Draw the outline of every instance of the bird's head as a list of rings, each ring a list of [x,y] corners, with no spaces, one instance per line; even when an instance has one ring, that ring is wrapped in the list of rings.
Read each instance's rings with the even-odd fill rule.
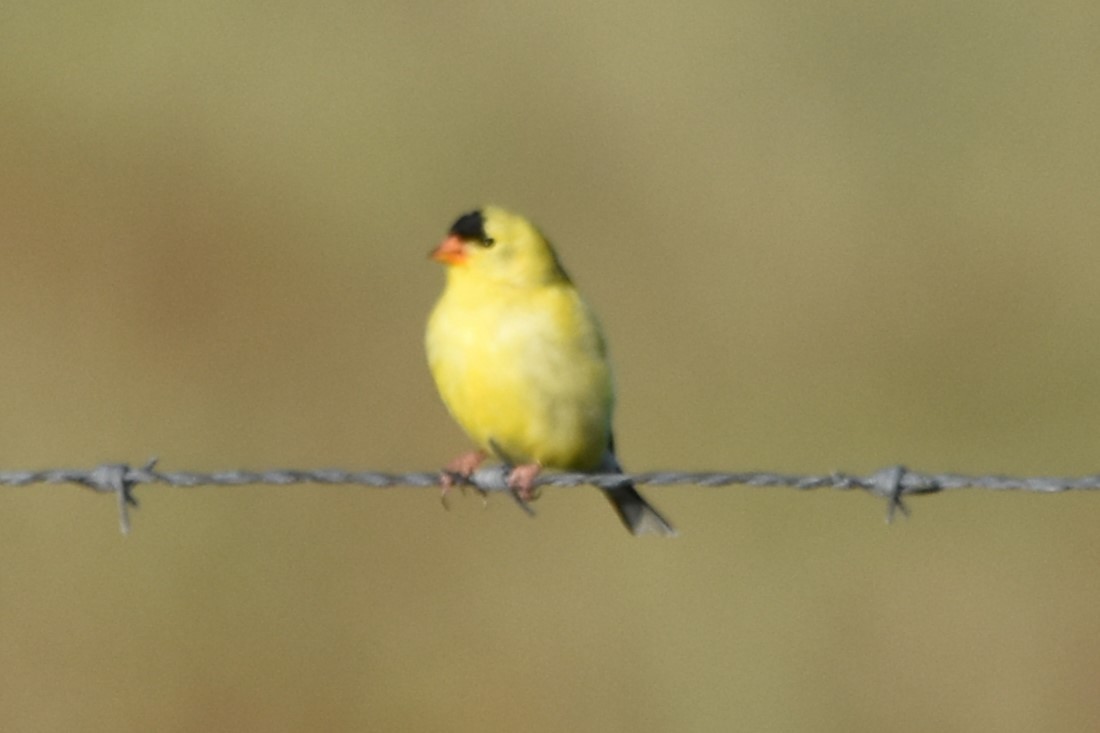
[[[539,285],[568,279],[549,243],[533,224],[523,217],[494,206],[487,206],[458,218],[451,227],[446,238],[429,256],[433,259],[447,265],[455,277],[472,277],[522,287]]]

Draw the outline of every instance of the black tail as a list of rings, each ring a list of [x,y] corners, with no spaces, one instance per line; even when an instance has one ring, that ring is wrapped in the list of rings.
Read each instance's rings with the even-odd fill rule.
[[[677,536],[677,532],[669,522],[653,507],[646,500],[630,483],[625,485],[609,489],[604,489],[605,494],[614,506],[624,524],[634,535],[653,534],[669,537]]]
[[[613,505],[627,529],[634,535],[651,534],[668,537],[678,536],[677,530],[637,491],[632,483],[625,483],[616,487],[603,489],[604,493]],[[610,436],[608,447],[601,460],[599,470],[608,473],[624,473],[614,453],[614,438]]]

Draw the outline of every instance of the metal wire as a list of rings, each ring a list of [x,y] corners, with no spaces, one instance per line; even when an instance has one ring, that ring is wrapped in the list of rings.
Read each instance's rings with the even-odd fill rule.
[[[798,475],[759,471],[739,472],[696,472],[674,471],[622,474],[556,473],[540,475],[534,484],[538,487],[573,487],[583,485],[611,487],[627,482],[639,485],[690,485],[706,487],[722,487],[736,485],[763,487],[783,486],[803,490],[823,489],[862,490],[887,501],[887,521],[891,521],[898,511],[907,516],[909,512],[902,499],[907,496],[968,488],[1053,493],[1075,490],[1100,490],[1100,474],[1077,477],[1019,477],[999,475],[934,474],[913,471],[899,465],[886,468],[865,476],[836,472],[824,475]],[[156,470],[156,458],[139,467],[122,464],[104,464],[92,469],[50,469],[34,471],[0,471],[0,485],[19,486],[66,483],[76,484],[98,492],[114,494],[118,503],[120,530],[127,535],[131,527],[129,508],[138,506],[133,491],[138,484],[165,484],[173,487],[316,484],[358,485],[378,488],[399,487],[440,487],[442,474],[438,471],[395,473],[330,469],[279,469],[258,471],[236,470],[213,472],[168,472]],[[481,468],[469,477],[451,476],[458,482],[484,492],[511,492],[507,480],[509,468],[502,466]]]

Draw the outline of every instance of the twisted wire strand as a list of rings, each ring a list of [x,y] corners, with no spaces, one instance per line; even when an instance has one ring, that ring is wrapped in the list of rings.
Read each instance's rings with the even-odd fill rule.
[[[638,485],[689,485],[705,487],[749,486],[760,487],[787,487],[803,490],[823,489],[862,490],[887,501],[887,522],[891,521],[897,512],[910,513],[902,500],[907,496],[970,488],[1004,491],[1009,490],[1043,493],[1100,489],[1100,474],[1072,477],[1027,477],[917,472],[897,464],[864,476],[839,472],[820,475],[801,475],[759,471],[733,472],[700,472],[670,471],[622,474],[553,473],[540,475],[534,484],[538,487],[571,487],[586,485],[610,488],[628,481]],[[333,469],[230,470],[214,472],[156,471],[156,458],[139,467],[122,464],[104,464],[91,469],[57,469],[0,471],[0,485],[15,486],[68,483],[117,496],[120,530],[126,535],[131,529],[129,508],[138,506],[132,491],[139,484],[162,484],[174,487],[317,484],[357,485],[378,488],[403,487],[441,487],[442,472],[434,471],[395,473]],[[456,481],[483,492],[510,492],[507,466],[492,466],[480,469],[468,477],[452,476]]]

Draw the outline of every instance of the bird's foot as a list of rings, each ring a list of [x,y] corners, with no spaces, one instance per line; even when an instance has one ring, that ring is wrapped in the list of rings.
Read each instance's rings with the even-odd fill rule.
[[[508,486],[516,497],[522,504],[526,504],[535,499],[538,493],[535,481],[541,469],[541,465],[536,463],[518,465],[513,468],[507,480]]]
[[[466,480],[474,473],[487,456],[486,452],[478,450],[462,454],[447,464],[440,475],[440,483],[442,487],[441,498],[443,505],[447,508],[447,497],[456,485],[464,489]]]

